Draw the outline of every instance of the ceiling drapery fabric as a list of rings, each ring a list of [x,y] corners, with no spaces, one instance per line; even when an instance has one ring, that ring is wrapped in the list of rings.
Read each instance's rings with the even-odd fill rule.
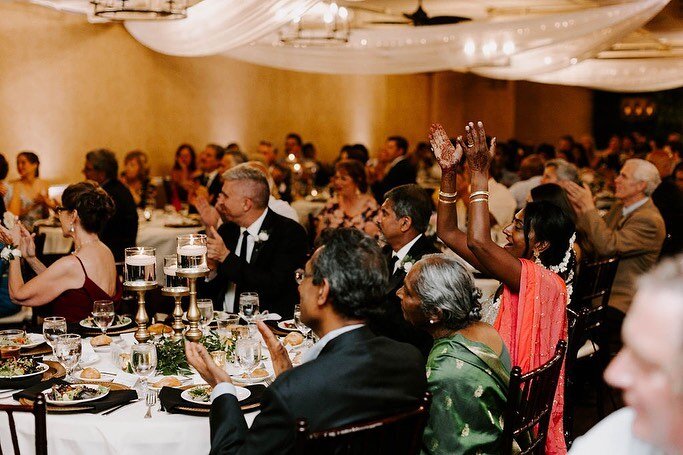
[[[125,26],[129,33],[142,44],[160,53],[176,56],[192,57],[216,55],[259,39],[273,32],[303,14],[319,0],[204,0],[188,9],[188,18],[176,21],[126,21]]]

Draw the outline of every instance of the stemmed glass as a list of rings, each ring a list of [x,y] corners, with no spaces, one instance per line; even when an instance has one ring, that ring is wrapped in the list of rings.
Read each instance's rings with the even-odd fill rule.
[[[311,330],[306,324],[301,321],[301,311],[300,304],[296,304],[294,308],[294,323],[297,328],[303,335],[307,343],[308,343]]]
[[[105,336],[107,328],[113,324],[115,317],[114,303],[110,300],[96,300],[93,304],[92,314],[95,325],[99,327]]]
[[[55,354],[55,344],[56,340],[59,336],[67,333],[67,324],[65,318],[57,316],[53,316],[51,317],[47,317],[44,319],[42,327],[43,335],[48,345],[52,348],[53,352],[53,357]]]
[[[67,373],[66,380],[70,382],[74,382],[74,379],[71,374],[72,370],[77,365],[80,360],[82,352],[81,337],[80,335],[71,333],[69,334],[59,335],[56,339],[54,349],[55,354],[58,360],[63,366]]]
[[[140,343],[132,346],[131,351],[131,365],[134,371],[140,379],[142,386],[142,391],[144,396],[147,397],[148,391],[148,378],[153,375],[157,367],[157,353],[155,345],[151,343]]]
[[[213,319],[214,308],[213,307],[213,303],[211,299],[198,299],[197,304],[200,314],[200,321],[199,321],[201,328],[203,334],[206,335],[208,331],[208,327]]]
[[[235,353],[238,364],[244,371],[249,376],[260,363],[262,358],[261,347],[261,340],[259,339],[247,338],[237,339]]]
[[[259,295],[255,292],[242,292],[239,297],[239,315],[246,321],[251,324],[255,320],[255,316],[259,313]]]

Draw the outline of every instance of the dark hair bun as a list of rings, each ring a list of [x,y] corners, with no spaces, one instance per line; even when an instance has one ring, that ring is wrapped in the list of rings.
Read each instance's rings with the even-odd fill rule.
[[[62,198],[63,207],[71,211],[77,211],[82,226],[87,232],[94,233],[99,233],[115,212],[115,205],[111,197],[101,188],[95,182],[82,182],[69,186],[64,192]]]

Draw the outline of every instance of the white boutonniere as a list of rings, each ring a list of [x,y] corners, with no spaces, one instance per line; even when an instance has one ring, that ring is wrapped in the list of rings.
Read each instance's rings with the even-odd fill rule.
[[[416,261],[415,259],[408,255],[403,259],[401,263],[400,268],[402,268],[407,275],[411,269]]]
[[[269,237],[269,235],[267,231],[262,231],[261,233],[260,231],[257,237],[257,242],[259,242],[259,243],[268,241]]]

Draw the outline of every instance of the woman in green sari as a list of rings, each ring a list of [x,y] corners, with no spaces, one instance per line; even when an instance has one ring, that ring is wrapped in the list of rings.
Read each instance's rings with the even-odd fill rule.
[[[398,293],[406,320],[429,333],[435,340],[429,355],[426,368],[429,390],[433,396],[429,419],[423,438],[423,454],[501,454],[500,448],[510,369],[510,356],[499,334],[492,326],[480,321],[479,289],[475,288],[472,275],[458,260],[442,255],[426,255],[412,267]]]

